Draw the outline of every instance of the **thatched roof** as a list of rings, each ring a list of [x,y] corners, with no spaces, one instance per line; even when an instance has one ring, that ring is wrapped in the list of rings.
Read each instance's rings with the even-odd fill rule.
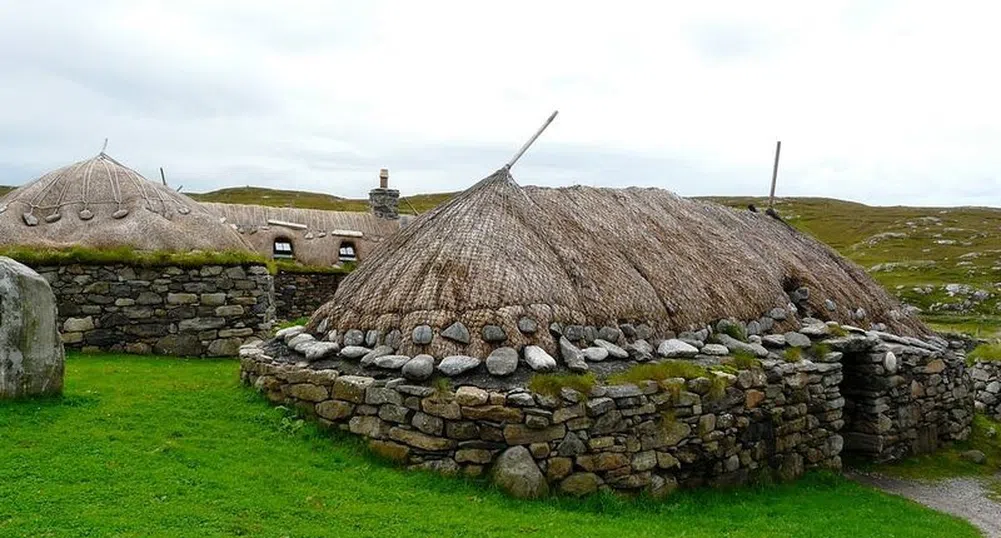
[[[199,250],[250,250],[248,246],[234,230],[193,200],[163,185],[151,181],[102,152],[95,157],[53,171],[9,193],[0,199],[0,245],[27,245],[56,248],[78,245],[97,248],[127,246],[142,250],[165,250],[176,251]]]
[[[226,223],[236,226],[239,233],[261,254],[271,255],[274,240],[280,238],[288,239],[294,246],[296,260],[307,265],[332,265],[338,263],[339,246],[348,241],[356,247],[359,259],[365,258],[376,245],[400,229],[401,220],[380,218],[371,213],[276,207],[242,204],[202,203],[208,210],[226,219]],[[281,222],[297,225],[292,227],[274,223]]]
[[[881,322],[902,335],[926,332],[918,320],[896,312],[898,304],[860,268],[821,243],[768,216],[681,197],[667,191],[650,188],[611,189],[583,187],[561,188],[519,187],[503,168],[437,209],[422,216],[377,248],[362,266],[342,282],[333,299],[316,312],[308,327],[315,330],[324,319],[328,329],[401,329],[404,339],[402,353],[429,352],[437,356],[455,353],[484,357],[493,347],[480,338],[480,328],[487,324],[501,325],[508,338],[507,345],[539,344],[551,350],[555,347],[546,329],[551,322],[599,326],[625,323],[648,323],[658,335],[695,329],[722,318],[752,320],[790,303],[789,292],[800,287],[809,287],[809,298],[803,305],[813,310],[816,317],[860,325],[851,315],[861,307],[868,314],[865,323]],[[467,347],[436,336],[455,321],[461,321],[473,336]],[[418,346],[409,341],[413,327],[428,323],[437,334],[430,346]],[[516,322],[524,315],[534,318],[541,328],[536,334],[522,334]],[[835,302],[836,309],[829,312],[827,300]]]

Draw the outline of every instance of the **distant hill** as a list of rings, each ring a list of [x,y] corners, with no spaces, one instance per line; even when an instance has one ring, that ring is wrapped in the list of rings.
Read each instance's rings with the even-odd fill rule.
[[[187,193],[193,198],[200,201],[211,202],[264,205],[276,207],[289,207],[343,211],[369,211],[368,199],[348,199],[326,194],[301,191],[280,190],[256,187],[234,187],[203,193]],[[401,199],[400,212],[407,214],[422,213],[429,210],[455,195],[455,193],[442,193],[440,194],[420,194]]]
[[[6,186],[0,185],[0,196],[2,196],[14,189],[15,187],[10,186]]]

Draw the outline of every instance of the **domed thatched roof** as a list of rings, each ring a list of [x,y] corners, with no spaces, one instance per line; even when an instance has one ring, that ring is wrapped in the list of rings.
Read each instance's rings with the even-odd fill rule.
[[[902,335],[925,333],[920,322],[897,311],[897,303],[864,271],[819,242],[766,215],[683,198],[664,190],[648,188],[607,189],[583,187],[559,188],[519,187],[503,168],[445,204],[419,218],[378,247],[361,266],[341,283],[333,299],[315,313],[307,328],[402,331],[401,353],[461,354],[484,357],[495,347],[481,338],[482,326],[496,325],[503,329],[509,346],[535,344],[553,350],[556,346],[546,328],[552,323],[616,327],[620,323],[648,324],[656,336],[699,328],[723,318],[754,320],[776,308],[787,308],[792,290],[807,287],[810,295],[799,304],[816,317],[848,323],[860,323],[852,317],[861,307],[866,313],[866,322],[881,322]],[[471,336],[468,346],[438,336],[455,321],[462,322]],[[414,327],[427,324],[435,333],[430,345],[418,345],[410,340]],[[540,327],[536,332],[521,332],[517,322],[526,315]]]
[[[175,251],[198,250],[249,250],[248,246],[234,230],[193,200],[163,185],[150,181],[102,152],[93,158],[58,169],[9,193],[0,199],[0,244],[48,247],[86,246],[94,248],[128,246],[141,250],[166,250]]]

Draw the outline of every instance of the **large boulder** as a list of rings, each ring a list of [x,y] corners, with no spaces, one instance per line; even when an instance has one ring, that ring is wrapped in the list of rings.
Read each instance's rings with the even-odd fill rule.
[[[528,449],[523,446],[514,446],[504,451],[496,461],[493,471],[493,480],[503,490],[514,497],[526,499],[532,499],[547,496],[549,492],[549,487],[546,479],[540,470]]]
[[[64,352],[57,326],[57,311],[55,297],[48,283],[35,271],[9,258],[0,257],[0,400],[34,396],[59,395],[63,390]]]

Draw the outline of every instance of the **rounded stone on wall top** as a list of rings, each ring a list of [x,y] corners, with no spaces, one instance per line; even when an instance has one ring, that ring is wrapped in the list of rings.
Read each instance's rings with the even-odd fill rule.
[[[350,329],[345,333],[344,338],[344,346],[362,346],[365,342],[365,334],[361,330],[355,329]]]
[[[522,317],[518,320],[518,329],[523,333],[527,334],[531,334],[536,332],[538,328],[538,323],[532,318],[526,316]]]
[[[433,331],[431,327],[425,324],[426,325],[420,325],[414,328],[412,334],[412,340],[415,344],[422,345],[426,345],[431,343],[433,336]]]
[[[496,325],[485,325],[482,329],[481,334],[484,341],[489,342],[502,342],[507,340],[507,336],[503,329]]]

